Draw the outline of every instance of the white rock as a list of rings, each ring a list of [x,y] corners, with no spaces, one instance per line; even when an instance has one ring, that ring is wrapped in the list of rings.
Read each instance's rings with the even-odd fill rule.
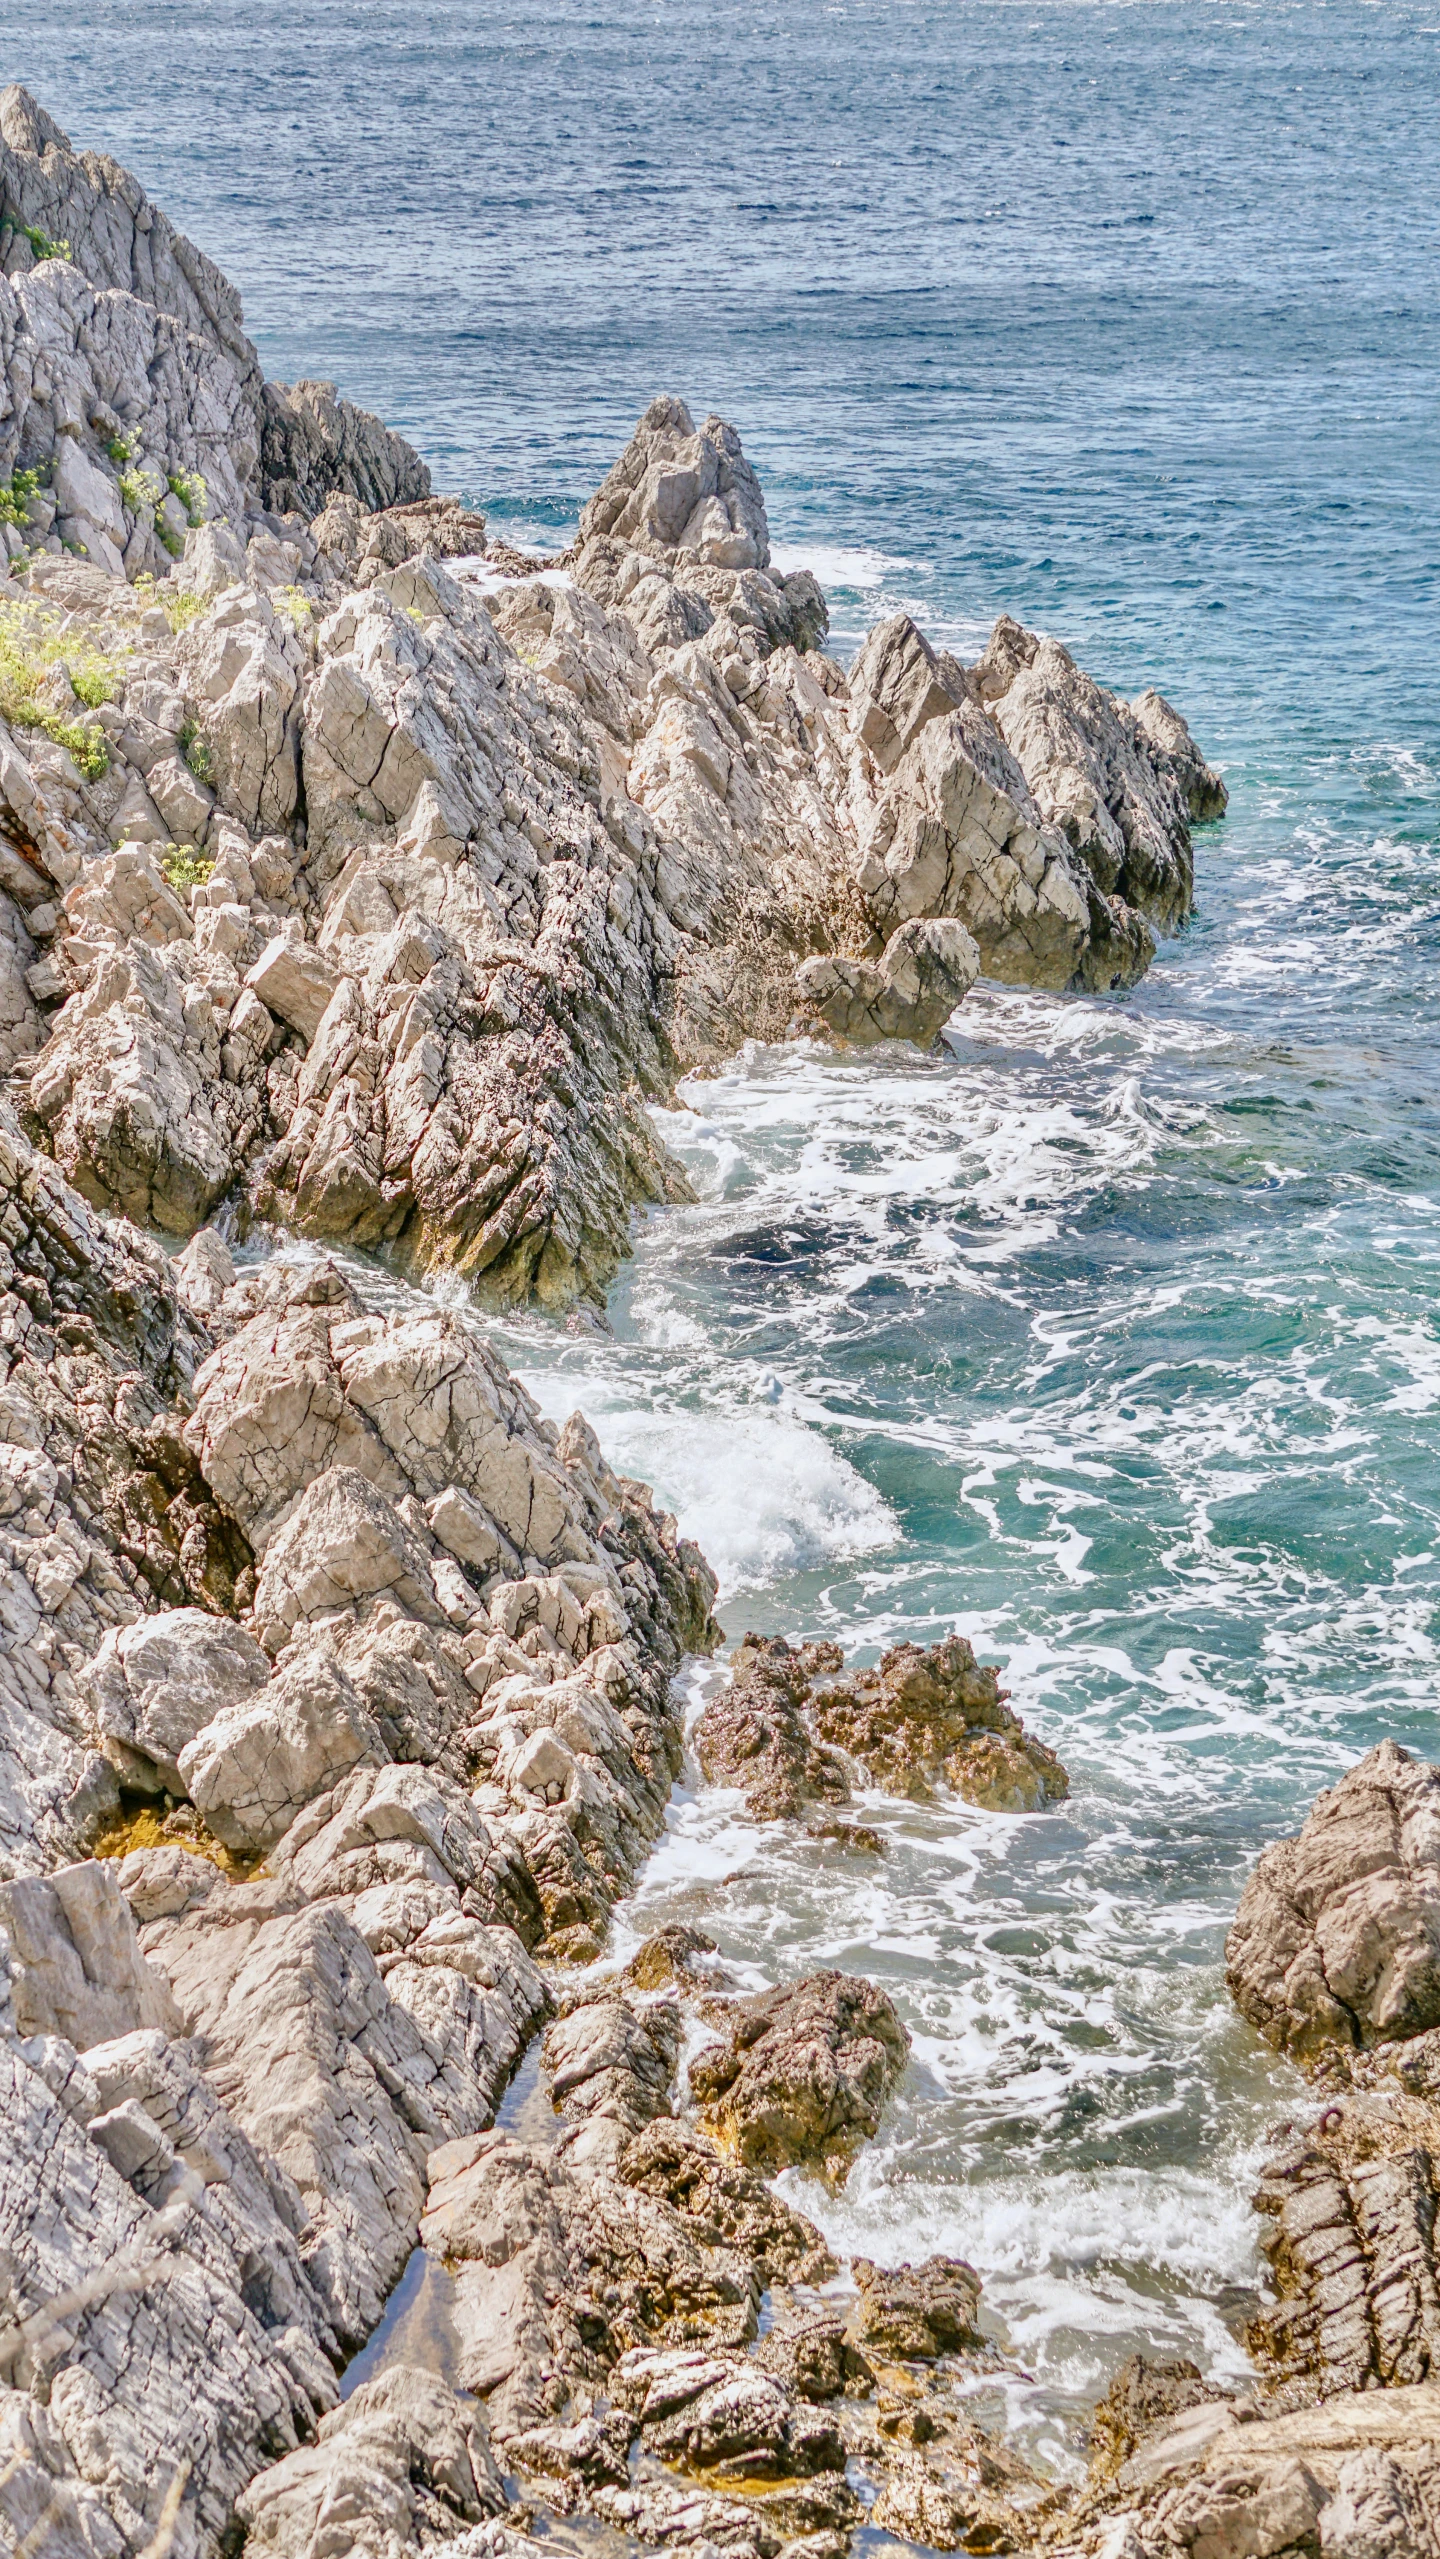
[[[314,1038],[339,981],[339,972],[331,960],[313,946],[293,943],[281,936],[271,939],[244,981],[271,1012],[299,1033],[308,1045]]]

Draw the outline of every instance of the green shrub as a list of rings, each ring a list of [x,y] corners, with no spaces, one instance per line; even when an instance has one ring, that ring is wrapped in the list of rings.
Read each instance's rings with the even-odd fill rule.
[[[197,528],[205,519],[208,501],[208,490],[203,475],[198,472],[180,472],[169,474],[168,486],[171,493],[177,497],[184,508],[191,528]]]
[[[182,757],[197,780],[209,786],[213,778],[213,759],[210,744],[191,717],[185,721],[179,733],[178,741]]]
[[[168,579],[155,588],[154,600],[158,602],[165,613],[172,632],[178,634],[190,626],[205,610],[205,600],[193,591],[175,587]]]
[[[159,508],[166,494],[164,485],[155,473],[142,469],[128,468],[120,473],[119,486],[122,501],[132,514],[137,516],[147,507],[153,511]]]
[[[132,460],[136,447],[136,439],[132,437],[118,436],[109,441],[106,448],[107,455],[112,464],[118,468],[127,464]]]
[[[285,613],[297,628],[303,627],[313,616],[313,606],[311,600],[298,585],[287,585],[272,592],[271,601],[274,606]]]
[[[108,768],[108,749],[103,729],[63,717],[38,699],[40,687],[51,668],[64,665],[75,697],[90,710],[114,696],[119,678],[118,662],[84,640],[62,635],[57,615],[29,603],[0,604],[0,714],[14,726],[37,728],[69,752],[86,779],[98,780]]]
[[[30,501],[38,493],[40,486],[39,471],[16,471],[8,484],[0,484],[0,523],[23,528],[27,520],[27,512]]]
[[[41,261],[56,257],[68,259],[72,253],[69,241],[52,239],[41,229],[6,219],[0,226],[0,242],[7,236],[20,236],[26,239],[36,260]]]
[[[161,862],[166,880],[180,894],[209,880],[213,869],[213,858],[199,851],[193,846],[167,843],[162,850]]]

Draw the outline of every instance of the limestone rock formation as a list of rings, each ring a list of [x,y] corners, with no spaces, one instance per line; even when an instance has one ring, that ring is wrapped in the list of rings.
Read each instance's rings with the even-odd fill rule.
[[[429,496],[429,473],[405,442],[323,384],[267,386],[243,324],[240,297],[216,267],[149,200],[135,179],[105,155],[75,152],[64,132],[21,87],[0,91],[0,360],[10,397],[0,417],[0,482],[20,471],[49,473],[48,493],[31,510],[39,542],[73,543],[111,575],[165,571],[199,513],[232,519],[267,508],[315,512],[336,489],[371,509]]]
[[[776,572],[760,483],[732,425],[654,402],[554,565],[507,554],[397,436],[323,383],[265,384],[235,290],[121,171],[12,88],[0,94],[0,1065],[0,2325],[0,2536],[38,2559],[223,2559],[243,2536],[270,2559],[533,2559],[488,2437],[539,2508],[701,2559],[842,2559],[861,2519],[939,2547],[1020,2548],[1041,2485],[967,2413],[979,2287],[960,2261],[854,2269],[854,2307],[815,2298],[840,2263],[767,2178],[800,2161],[839,2181],[901,2077],[910,2040],[883,1992],[832,1972],[744,1996],[700,1931],[669,1929],[619,1970],[584,1974],[662,1821],[683,1750],[675,1671],[716,1641],[709,1568],[577,1414],[556,1430],[495,1355],[476,1306],[603,1296],[640,1206],[686,1195],[650,1109],[745,1038],[934,1041],[980,972],[1052,988],[1128,985],[1190,902],[1190,825],[1223,806],[1223,787],[1158,694],[1121,704],[1052,643],[1002,621],[976,669],[941,656],[900,616],[840,668],[815,579]],[[846,1800],[850,1778],[1033,1810],[1065,1781],[956,1640],[848,1675],[826,1649],[749,1645],[701,1735],[702,1757],[777,1813]],[[1321,2207],[1308,2166],[1286,2187],[1370,2247],[1368,2381],[1429,2373],[1420,2079],[1403,2114],[1352,2138]],[[1372,2060],[1397,2031],[1424,2077],[1423,1844],[1412,1821],[1371,1917],[1395,1938],[1352,2013]],[[338,2378],[406,2279],[428,2293],[454,2357],[444,2380],[385,2346],[342,2406]],[[1428,2476],[1392,2430],[1335,2484],[1335,2513],[1422,2515]],[[1308,2296],[1270,2361],[1309,2388],[1363,2371]],[[538,2139],[496,2129],[505,2087],[541,2031]],[[404,1287],[446,1268],[467,1292]]]
[[[1182,719],[1155,694],[1130,709],[1080,673],[1063,649],[1003,621],[977,669],[938,656],[904,616],[873,633],[848,677],[824,652],[825,601],[811,576],[775,574],[760,484],[732,426],[659,399],[590,504],[562,570],[475,587],[464,564],[486,546],[484,519],[436,497],[410,448],[320,384],[264,385],[233,290],[110,162],[78,154],[23,91],[7,91],[0,159],[9,240],[0,292],[0,354],[11,395],[0,470],[26,474],[1,605],[47,674],[12,741],[0,728],[10,846],[1,886],[0,1044],[25,1061],[28,1123],[87,1198],[185,1238],[237,1187],[293,1227],[453,1266],[501,1298],[599,1296],[626,1249],[632,1208],[684,1194],[645,1108],[746,1037],[934,1040],[981,970],[1019,983],[1128,985],[1189,907],[1189,825],[1224,802]]]

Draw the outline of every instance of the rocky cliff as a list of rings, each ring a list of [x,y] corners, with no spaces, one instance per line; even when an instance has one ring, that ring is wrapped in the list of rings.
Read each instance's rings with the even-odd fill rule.
[[[623,1973],[596,1967],[612,1909],[658,1829],[682,1753],[673,1671],[714,1644],[713,1576],[642,1486],[616,1476],[579,1415],[556,1431],[493,1354],[475,1306],[603,1294],[636,1206],[682,1188],[646,1107],[743,1038],[933,1039],[979,974],[1051,988],[1129,985],[1191,904],[1190,828],[1224,799],[1178,714],[1153,693],[1122,703],[1007,619],[968,668],[896,616],[842,670],[814,579],[775,572],[762,491],[732,426],[658,399],[549,568],[487,549],[484,520],[434,495],[410,448],[324,384],[265,384],[233,288],[120,171],[11,89],[0,106],[0,1477],[0,2531],[30,2559],[213,2559],[233,2549],[514,2559],[538,2511],[690,2554],[843,2554],[859,2521],[938,2548],[1019,2549],[1068,2526],[1069,2509],[966,2414],[966,2376],[990,2357],[968,2266],[854,2267],[844,2311],[815,2290],[838,2272],[819,2235],[765,2180],[800,2160],[841,2181],[908,2065],[905,2029],[873,1984],[824,1972],[749,1997],[696,1931],[651,1941]],[[776,1819],[845,1800],[848,1776],[1030,1811],[1064,1793],[1064,1771],[1009,1713],[996,1673],[955,1642],[850,1674],[828,1648],[750,1647],[701,1744]],[[465,1304],[385,1312],[363,1250],[470,1282]],[[542,2112],[498,2129],[495,2112],[530,2048]]]

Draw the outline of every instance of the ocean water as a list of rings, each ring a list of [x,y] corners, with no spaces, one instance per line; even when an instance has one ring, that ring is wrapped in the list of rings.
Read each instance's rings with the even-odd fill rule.
[[[840,2242],[890,2258],[956,2248],[981,2269],[1011,2422],[1062,2471],[1094,2394],[1136,2345],[1237,2372],[1259,2275],[1248,2191],[1266,2127],[1302,2101],[1299,2083],[1234,2016],[1223,1987],[1222,1939],[1252,1857],[1378,1737],[1439,1757],[1440,1146],[1435,1058],[1440,929],[1435,260],[1440,12],[1435,6],[957,0],[526,0],[526,5],[100,0],[84,16],[11,0],[7,59],[74,135],[123,159],[238,282],[269,370],[326,375],[394,421],[514,539],[557,541],[656,389],[731,416],[765,479],[778,557],[822,575],[840,653],[898,603],[963,654],[1001,606],[1058,634],[1118,689],[1159,682],[1227,773],[1229,815],[1198,838],[1196,917],[1133,995],[1110,1002],[976,989],[936,1058],[755,1051],[685,1091],[664,1129],[694,1170],[699,1202],[645,1222],[600,1338],[522,1322],[503,1339],[552,1412],[584,1406],[617,1462],[652,1477],[721,1570],[726,1628],[835,1633],[858,1652],[959,1627],[1007,1668],[1019,1708],[1071,1770],[1070,1803],[1042,1819],[866,1802],[888,1852],[869,1861],[751,1826],[734,1798],[687,1787],[625,1924],[697,1916],[755,1980],[835,1961],[884,1980],[916,2037],[908,2083],[840,2199],[795,2189]]]

